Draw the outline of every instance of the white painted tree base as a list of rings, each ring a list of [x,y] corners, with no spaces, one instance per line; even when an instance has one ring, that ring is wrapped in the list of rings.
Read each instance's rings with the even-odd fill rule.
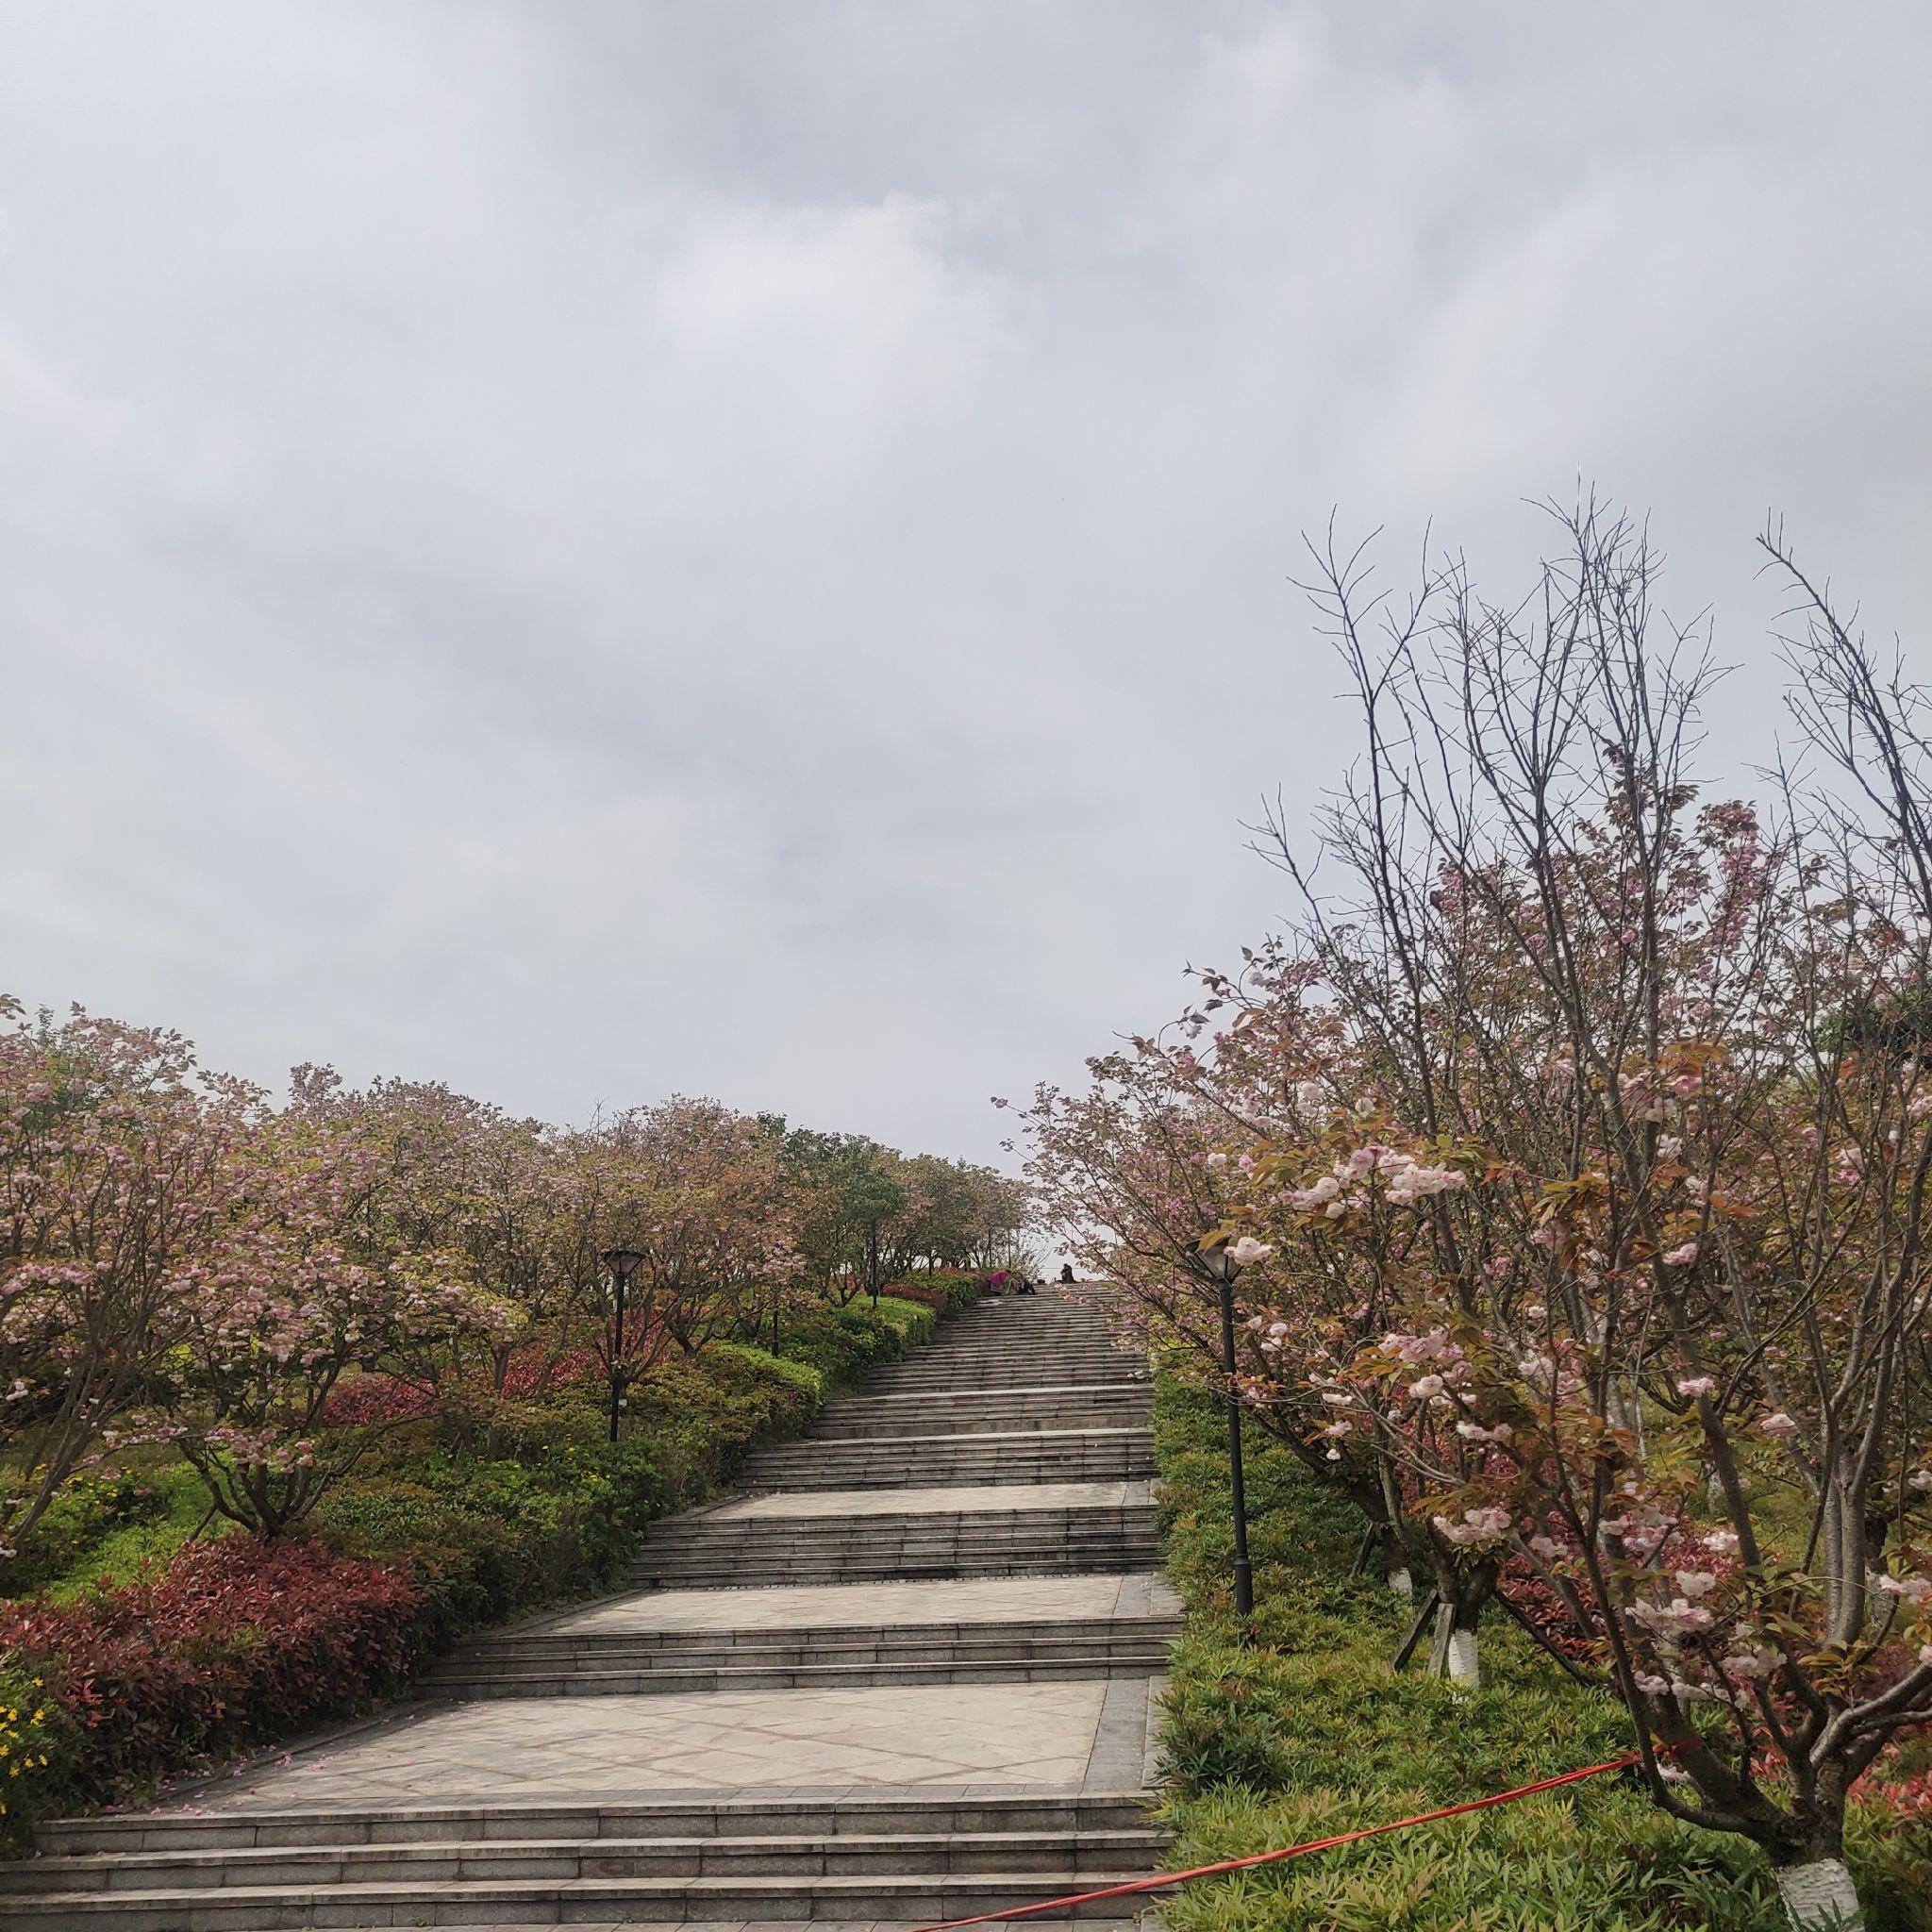
[[[1473,1630],[1453,1630],[1448,1639],[1447,1655],[1448,1677],[1454,1683],[1471,1690],[1480,1685],[1480,1674],[1476,1633]]]
[[[1864,1924],[1855,1886],[1842,1860],[1825,1859],[1775,1871],[1774,1876],[1788,1917],[1797,1932],[1853,1932]]]
[[[1413,1595],[1413,1584],[1410,1573],[1406,1567],[1389,1573],[1388,1583],[1392,1592],[1402,1599],[1411,1599]]]

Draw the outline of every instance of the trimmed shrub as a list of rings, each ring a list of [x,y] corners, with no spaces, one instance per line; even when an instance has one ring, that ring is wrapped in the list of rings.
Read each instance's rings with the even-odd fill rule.
[[[840,1309],[795,1319],[788,1331],[782,1331],[780,1354],[816,1368],[827,1385],[849,1385],[876,1364],[897,1359],[904,1351],[899,1330],[886,1317],[873,1314],[867,1302],[858,1302]]]
[[[987,1291],[986,1279],[973,1274],[952,1271],[935,1271],[922,1274],[917,1282],[894,1282],[885,1291],[892,1296],[922,1303],[934,1308],[941,1314],[958,1311],[977,1302]]]
[[[745,1343],[713,1343],[712,1354],[728,1353],[738,1357],[764,1374],[774,1376],[806,1398],[809,1405],[806,1419],[815,1416],[824,1395],[824,1377],[820,1371],[808,1363]]]
[[[359,1706],[400,1684],[412,1659],[421,1591],[406,1574],[390,1567],[340,1557],[315,1545],[232,1537],[189,1546],[163,1571],[59,1605],[44,1597],[0,1608],[0,1648],[43,1682],[82,1740],[67,1783],[73,1799],[91,1802],[112,1798],[230,1751],[274,1739]]]
[[[881,1297],[877,1306],[878,1313],[897,1329],[905,1346],[918,1346],[929,1341],[936,1331],[940,1312],[929,1303],[904,1297],[895,1290]]]

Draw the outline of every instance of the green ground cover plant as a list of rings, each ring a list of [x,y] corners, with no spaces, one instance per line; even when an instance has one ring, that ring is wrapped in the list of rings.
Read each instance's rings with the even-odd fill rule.
[[[1385,1822],[1627,1754],[1628,1723],[1615,1696],[1576,1685],[1513,1628],[1499,1629],[1480,1690],[1391,1667],[1408,1616],[1379,1578],[1349,1575],[1362,1529],[1341,1500],[1313,1483],[1280,1443],[1248,1431],[1248,1494],[1257,1603],[1254,1646],[1241,1643],[1226,1582],[1231,1554],[1224,1410],[1169,1372],[1157,1380],[1156,1426],[1169,1568],[1189,1609],[1160,1734],[1169,1818],[1177,1834],[1168,1863],[1180,1870]],[[1560,1791],[1351,1847],[1182,1888],[1160,1907],[1174,1932],[1524,1932],[1777,1931],[1784,1922],[1767,1860],[1747,1842],[1671,1821],[1622,1774],[1612,1774]],[[1932,1824],[1872,1802],[1856,1807],[1847,1853],[1874,1932],[1925,1932],[1932,1927]]]

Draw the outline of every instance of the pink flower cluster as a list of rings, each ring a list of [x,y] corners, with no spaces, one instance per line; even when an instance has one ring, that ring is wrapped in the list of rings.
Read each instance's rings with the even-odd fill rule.
[[[1466,1177],[1458,1169],[1423,1164],[1407,1152],[1372,1142],[1336,1159],[1331,1170],[1306,1188],[1288,1191],[1285,1199],[1293,1209],[1335,1219],[1368,1204],[1373,1181],[1380,1179],[1386,1198],[1393,1205],[1407,1205],[1466,1186]]]
[[[1493,1505],[1468,1508],[1459,1523],[1442,1514],[1432,1517],[1433,1526],[1445,1541],[1459,1548],[1485,1550],[1493,1548],[1509,1535],[1512,1519],[1507,1509]]]

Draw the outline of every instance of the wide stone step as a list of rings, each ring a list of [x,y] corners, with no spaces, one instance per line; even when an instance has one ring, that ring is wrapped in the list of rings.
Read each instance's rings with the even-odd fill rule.
[[[425,1682],[431,1692],[463,1695],[569,1695],[580,1690],[625,1694],[919,1682],[947,1683],[1143,1674],[1165,1669],[1168,1647],[1179,1633],[1173,1617],[1068,1620],[1065,1624],[888,1626],[829,1638],[697,1639],[690,1634],[617,1633],[497,1640],[440,1666]]]
[[[1124,1376],[1147,1374],[1145,1358],[1106,1346],[1057,1344],[1044,1339],[1017,1338],[972,1351],[919,1349],[891,1362],[881,1364],[875,1372],[881,1374],[901,1374],[927,1370],[964,1374],[1002,1369],[1038,1369],[1041,1363],[1050,1363],[1057,1374],[1066,1370],[1110,1366]]]
[[[924,1461],[907,1467],[844,1461],[820,1466],[803,1462],[759,1468],[750,1485],[755,1491],[791,1493],[858,1490],[876,1491],[975,1485],[993,1490],[1005,1486],[1031,1487],[1053,1482],[1145,1479],[1156,1473],[1150,1463],[1124,1451],[1076,1461],[1018,1459],[994,1467],[951,1461]]]
[[[1038,1376],[1037,1364],[1011,1361],[971,1368],[905,1367],[883,1369],[868,1379],[867,1388],[879,1393],[926,1390],[952,1394],[1032,1387]],[[1053,1363],[1056,1381],[1064,1386],[1095,1386],[1137,1379],[1128,1366],[1117,1360],[1085,1363],[1068,1362],[1056,1358]]]
[[[1018,1337],[924,1347],[885,1367],[891,1371],[915,1366],[942,1367],[959,1365],[968,1367],[1005,1366],[1013,1363]],[[1025,1349],[1035,1359],[1050,1357],[1056,1363],[1080,1361],[1109,1361],[1124,1368],[1139,1366],[1141,1358],[1108,1342],[1083,1339],[1058,1340],[1028,1335],[1024,1340]]]
[[[1155,1544],[1158,1535],[1149,1516],[1096,1522],[1004,1525],[937,1523],[931,1525],[844,1528],[830,1524],[814,1530],[744,1533],[736,1525],[720,1525],[715,1532],[682,1531],[645,1542],[635,1560],[647,1565],[667,1557],[712,1555],[753,1560],[785,1557],[810,1557],[858,1553],[916,1555],[938,1550],[997,1550],[1068,1546],[1076,1542],[1110,1543],[1125,1541]]]
[[[814,1439],[760,1453],[743,1465],[748,1477],[766,1468],[850,1462],[859,1467],[902,1466],[911,1460],[1002,1468],[1020,1456],[1046,1467],[1063,1459],[1069,1463],[1123,1458],[1143,1460],[1152,1457],[1151,1432],[1142,1427],[1125,1424],[1088,1431],[1044,1429],[884,1439],[892,1446],[882,1449],[879,1438]]]
[[[549,1662],[584,1661],[641,1653],[675,1660],[713,1657],[749,1661],[835,1661],[910,1650],[924,1656],[974,1657],[1091,1647],[1115,1641],[1139,1644],[1149,1639],[1170,1640],[1178,1635],[1181,1620],[1172,1615],[1129,1614],[1057,1619],[831,1625],[805,1630],[541,1630],[480,1640],[435,1673],[516,1658],[535,1658]]]
[[[1092,1790],[1058,1794],[932,1792],[821,1796],[720,1794],[636,1800],[545,1799],[482,1804],[387,1806],[349,1809],[156,1810],[46,1822],[36,1828],[35,1842],[49,1857],[85,1853],[272,1845],[336,1845],[608,1837],[625,1840],[1035,1831],[1072,1833],[1139,1828],[1146,1824],[1147,1796],[1138,1791]],[[26,1868],[0,1864],[0,1890],[7,1873]]]
[[[966,1552],[874,1560],[858,1557],[786,1566],[781,1562],[732,1566],[728,1561],[691,1562],[633,1572],[631,1580],[638,1589],[728,1589],[787,1582],[836,1584],[902,1580],[930,1581],[1035,1577],[1086,1573],[1104,1574],[1143,1570],[1158,1560],[1158,1548],[1151,1544],[997,1553]]]
[[[1013,1362],[1017,1337],[929,1346],[917,1350],[886,1368],[896,1369],[921,1365],[939,1367],[958,1365],[972,1367],[1009,1365]],[[1063,1361],[1110,1361],[1124,1367],[1139,1365],[1140,1358],[1105,1341],[1095,1342],[1085,1338],[1061,1341],[1030,1335],[1024,1339],[1025,1348],[1036,1357],[1049,1356],[1058,1364]]]
[[[658,1571],[673,1563],[713,1560],[727,1566],[734,1561],[762,1568],[791,1560],[806,1565],[861,1557],[883,1562],[943,1556],[997,1556],[1033,1552],[1063,1553],[1081,1548],[1109,1550],[1131,1545],[1148,1554],[1150,1569],[1159,1547],[1154,1530],[1120,1527],[1058,1533],[905,1537],[881,1541],[864,1536],[736,1542],[724,1539],[647,1546],[634,1561],[638,1568]]]
[[[37,1859],[6,1869],[4,1893],[79,1893],[395,1884],[448,1885],[497,1880],[676,1878],[984,1873],[1083,1868],[1158,1857],[1160,1833],[1143,1824],[1124,1829],[777,1836],[616,1839],[608,1837],[369,1844],[170,1849]]]
[[[707,1556],[759,1561],[794,1557],[803,1560],[864,1552],[883,1557],[951,1550],[998,1551],[1132,1541],[1158,1551],[1158,1534],[1153,1524],[1145,1520],[1087,1524],[1047,1524],[1025,1528],[943,1526],[916,1530],[841,1531],[828,1527],[819,1533],[741,1535],[723,1529],[709,1535],[683,1533],[646,1542],[634,1560],[646,1566],[666,1558]]]
[[[82,1932],[110,1925],[117,1932],[252,1932],[296,1927],[339,1928],[563,1923],[769,1922],[780,1919],[920,1923],[1001,1913],[1058,1895],[1075,1882],[1083,1889],[1108,1889],[1145,1874],[1132,1866],[1094,1870],[1067,1861],[1026,1872],[868,1874],[817,1876],[736,1876],[499,1880],[58,1892],[0,1907],[0,1932]],[[1118,1899],[1073,1908],[1080,1917],[1118,1918]]]
[[[1062,1388],[992,1396],[971,1394],[945,1401],[907,1395],[842,1398],[827,1406],[808,1441],[831,1439],[927,1437],[946,1435],[1058,1431],[1110,1426],[1147,1426],[1151,1416],[1151,1396],[1142,1385],[1096,1386],[1087,1391]]]
[[[791,1666],[736,1664],[617,1667],[581,1666],[546,1670],[522,1666],[493,1674],[454,1674],[437,1680],[436,1689],[468,1699],[673,1694],[706,1692],[1091,1680],[1158,1674],[1168,1667],[1166,1645],[1138,1650],[1110,1646],[1094,1654],[939,1660],[911,1658]]]
[[[674,1565],[714,1562],[725,1568],[734,1563],[765,1571],[791,1561],[805,1567],[859,1559],[889,1566],[893,1559],[915,1564],[923,1558],[951,1557],[991,1557],[1035,1553],[1059,1555],[1084,1549],[1109,1552],[1131,1546],[1144,1554],[1144,1567],[1154,1567],[1159,1542],[1154,1530],[1122,1527],[1029,1535],[974,1535],[910,1537],[878,1540],[862,1537],[736,1542],[724,1539],[648,1546],[634,1561],[638,1569],[658,1574]]]
[[[969,1481],[989,1487],[1061,1481],[1132,1480],[1153,1475],[1156,1466],[1151,1432],[1143,1428],[1123,1427],[1091,1431],[1050,1431],[887,1439],[891,1447],[882,1449],[879,1439],[858,1438],[806,1441],[762,1452],[746,1463],[742,1476],[747,1490],[797,1490],[958,1487]]]

